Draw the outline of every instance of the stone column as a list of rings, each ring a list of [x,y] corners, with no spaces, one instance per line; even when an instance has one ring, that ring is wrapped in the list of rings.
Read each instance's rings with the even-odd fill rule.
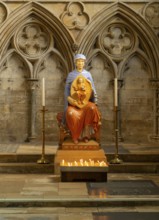
[[[151,82],[151,84],[154,90],[154,133],[151,137],[151,139],[152,139],[158,142],[159,140],[159,79],[152,79]]]
[[[120,99],[121,94],[120,96],[121,89],[123,85],[123,80],[119,79],[118,80],[118,130],[119,128],[118,138],[120,142],[123,141],[122,133],[121,126],[121,119],[122,121],[121,116],[121,97]]]
[[[30,91],[30,115],[29,120],[30,118],[29,128],[28,137],[28,141],[32,141],[32,140],[36,139],[36,94],[38,86],[38,79],[28,79]]]

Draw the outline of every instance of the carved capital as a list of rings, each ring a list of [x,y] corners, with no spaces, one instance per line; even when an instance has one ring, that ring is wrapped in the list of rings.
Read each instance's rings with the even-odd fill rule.
[[[31,79],[27,79],[28,83],[28,88],[31,90],[35,90],[39,88],[39,80],[37,79],[33,79],[29,78]]]

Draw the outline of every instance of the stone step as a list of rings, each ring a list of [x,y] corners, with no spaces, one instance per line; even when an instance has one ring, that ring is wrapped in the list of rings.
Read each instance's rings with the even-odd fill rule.
[[[41,157],[41,155],[37,154],[0,154],[0,163],[21,163],[26,162],[24,163],[28,163],[32,162],[31,163],[35,162],[36,164],[37,160],[39,160]],[[55,161],[54,160],[55,155],[53,154],[46,154],[45,157],[47,159],[51,162]]]
[[[143,162],[124,162],[121,164],[109,164],[109,172],[112,173],[159,173],[159,162],[147,162],[149,163]]]
[[[39,164],[35,162],[31,163],[32,162],[29,162],[25,163],[0,163],[0,173],[15,174],[40,174],[38,173],[45,174],[53,174],[54,172],[54,165],[53,163],[45,164]]]
[[[36,162],[41,156],[42,155],[36,154],[17,154],[11,153],[9,154],[0,154],[0,163],[25,162]],[[125,162],[159,162],[159,154],[120,154],[119,157],[121,159]],[[55,157],[55,154],[46,154],[45,157],[51,162],[53,162]],[[112,154],[108,153],[107,155],[106,153],[107,160],[110,161],[114,158],[114,154]]]
[[[54,163],[51,162],[50,164],[39,164],[35,161],[36,162],[14,163],[0,163],[0,173],[4,173],[21,174],[40,174],[38,173],[45,174],[53,174],[55,170],[54,169]],[[125,162],[121,164],[109,164],[108,173],[159,173],[159,163],[138,163],[129,163]]]
[[[121,154],[120,153],[119,158],[125,162],[159,162],[159,154]],[[109,160],[110,162],[113,158],[114,160],[114,154],[106,154],[108,162]]]
[[[159,198],[136,198],[138,197],[130,198],[125,198],[127,197],[121,198],[92,198],[60,198],[57,197],[53,198],[48,198],[50,199],[44,198],[40,199],[34,198],[36,199],[30,198],[32,199],[27,198],[23,198],[9,199],[7,198],[0,200],[0,207],[13,207],[11,208],[18,207],[68,207],[96,207],[127,207],[148,206],[159,206]]]

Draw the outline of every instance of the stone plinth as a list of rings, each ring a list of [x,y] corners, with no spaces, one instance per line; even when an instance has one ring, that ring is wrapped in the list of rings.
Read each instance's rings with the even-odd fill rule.
[[[78,144],[74,144],[72,140],[67,140],[63,142],[62,146],[62,150],[99,150],[100,148],[99,143],[95,142],[97,141],[91,140],[89,142],[89,144],[84,142],[79,142]]]
[[[83,181],[90,182],[88,181],[95,182],[106,182],[107,180],[107,178],[108,166],[102,166],[104,167],[96,166],[92,167],[86,166],[79,166],[81,167],[75,166],[70,167],[68,166],[60,166],[61,176],[61,181],[64,182],[72,182]]]

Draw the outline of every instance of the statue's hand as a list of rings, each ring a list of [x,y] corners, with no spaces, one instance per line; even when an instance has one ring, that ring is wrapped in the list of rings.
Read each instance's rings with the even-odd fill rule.
[[[77,106],[77,101],[71,97],[69,95],[68,98],[67,97],[69,104],[71,104],[73,106]]]

